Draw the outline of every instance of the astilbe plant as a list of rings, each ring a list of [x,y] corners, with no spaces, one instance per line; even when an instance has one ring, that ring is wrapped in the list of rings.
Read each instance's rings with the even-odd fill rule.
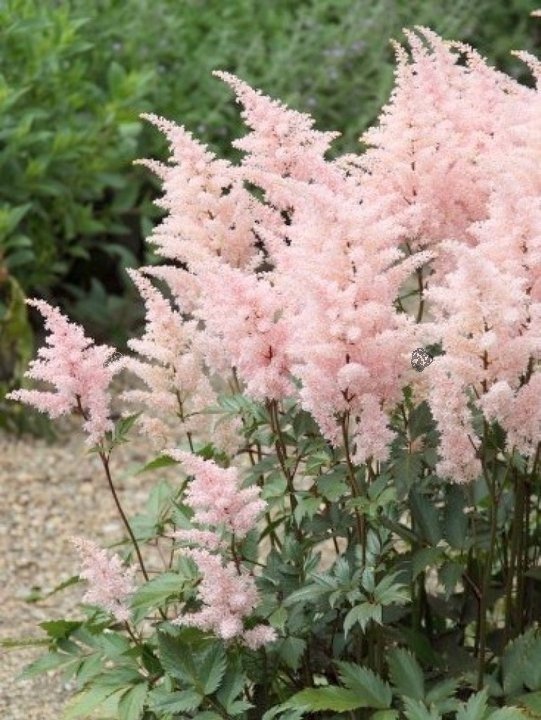
[[[541,123],[539,87],[525,87],[490,67],[473,49],[418,28],[406,34],[408,47],[397,46],[396,88],[377,125],[363,136],[366,152],[329,161],[324,156],[337,133],[316,131],[311,118],[266,97],[229,73],[214,73],[234,90],[250,134],[232,144],[246,154],[238,166],[217,158],[182,127],[153,115],[146,117],[167,135],[171,162],[143,161],[163,180],[165,217],[149,239],[167,263],[130,272],[146,306],[146,324],[142,337],[128,343],[134,356],[113,359],[113,349],[92,344],[80,329],[43,301],[35,303],[47,320],[48,344],[28,376],[53,383],[57,391],[21,390],[11,396],[55,417],[75,409],[81,414],[92,450],[98,453],[128,536],[123,561],[136,557],[142,578],[87,540],[76,541],[84,556],[81,578],[88,580],[84,621],[42,623],[49,636],[49,655],[27,669],[27,674],[62,666],[80,688],[65,717],[84,717],[93,709],[120,720],[330,718],[501,720],[540,715],[539,546],[541,403]],[[148,472],[179,463],[180,486],[163,481],[152,491],[146,512],[128,520],[115,490],[111,456],[133,426],[153,439],[161,454],[144,467]],[[112,426],[109,383],[123,369],[145,385],[125,392],[121,399],[137,411]],[[163,572],[150,580],[144,563],[145,545],[175,543]],[[419,372],[411,358],[422,347],[431,361]],[[518,52],[539,81],[539,61]],[[417,297],[412,312],[405,310],[406,298]]]

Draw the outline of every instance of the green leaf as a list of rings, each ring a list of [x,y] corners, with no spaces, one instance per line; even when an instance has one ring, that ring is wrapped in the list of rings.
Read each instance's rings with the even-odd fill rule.
[[[487,716],[487,720],[531,720],[533,716],[529,713],[524,713],[518,708],[511,706],[506,706],[499,709]],[[534,715],[533,718],[541,717],[541,715]]]
[[[49,654],[42,656],[25,667],[18,677],[20,679],[26,679],[62,667],[67,668],[70,664],[74,666],[78,664],[79,659],[67,654],[54,652],[50,652]]]
[[[541,692],[537,691],[539,692],[528,693],[515,698],[516,702],[523,706],[537,718],[537,717],[541,718]]]
[[[84,686],[90,680],[101,674],[103,670],[103,660],[100,653],[98,652],[85,658],[80,664],[75,675],[78,683],[80,687]]]
[[[387,659],[390,678],[395,688],[403,695],[418,700],[424,699],[425,695],[424,677],[422,669],[413,655],[403,648],[394,648],[388,654]]]
[[[343,627],[345,639],[347,638],[348,632],[354,624],[359,624],[363,632],[364,632],[369,621],[372,620],[378,624],[382,624],[382,605],[365,602],[349,610],[345,618]]]
[[[450,546],[456,549],[464,549],[468,539],[468,518],[465,512],[466,499],[462,490],[457,485],[451,485],[446,488],[446,497],[444,509],[444,536]]]
[[[280,659],[284,661],[291,669],[296,670],[300,663],[301,658],[305,650],[307,642],[304,639],[295,637],[286,637],[286,638],[279,640],[276,645]]]
[[[182,681],[190,686],[198,692],[204,695],[204,687],[206,680],[199,669],[202,658],[195,645],[201,646],[201,642],[207,645],[207,641],[200,641],[193,644],[185,640],[182,635],[177,638],[172,638],[162,633],[158,633],[158,640],[160,659],[162,665],[167,672],[173,677]],[[185,630],[192,630],[190,627]]]
[[[166,572],[151,580],[138,588],[131,600],[131,608],[135,610],[141,608],[148,609],[160,607],[170,597],[181,594],[186,580],[185,578],[176,573]]]
[[[405,714],[408,720],[441,720],[442,716],[433,705],[429,710],[422,702],[409,697],[404,697],[403,701],[405,708]]]
[[[458,562],[450,561],[446,561],[438,571],[438,576],[445,589],[445,599],[448,600],[452,594],[465,569],[463,565]]]
[[[404,451],[397,458],[394,464],[392,471],[396,483],[399,496],[404,497],[416,483],[422,472],[422,462],[420,454],[414,454]]]
[[[225,708],[228,714],[234,716],[246,709],[253,707],[253,703],[248,703],[242,700],[237,700],[238,696],[243,692],[248,680],[246,676],[242,671],[242,662],[238,656],[233,663],[229,665],[222,685],[217,695],[218,699]],[[243,705],[242,709],[239,704]]]
[[[138,670],[136,662],[132,658],[133,666],[119,666],[109,669],[93,679],[93,687],[98,687],[115,689],[119,687],[125,687],[129,685],[137,684],[141,682],[142,678]]]
[[[148,687],[146,683],[140,683],[127,691],[120,700],[118,706],[118,716],[119,720],[138,720],[142,717],[146,698],[148,693]]]
[[[488,692],[486,688],[485,689],[471,696],[466,704],[463,704],[459,709],[456,716],[456,720],[484,720],[487,713],[487,702]]]
[[[417,407],[413,409],[409,416],[409,432],[412,439],[416,438],[432,429],[434,422],[432,418],[430,407],[426,401],[422,401]]]
[[[503,689],[507,696],[522,690],[525,685],[530,691],[541,690],[541,636],[537,630],[531,629],[508,644],[502,658]]]
[[[113,659],[117,659],[132,648],[129,641],[123,634],[109,631],[108,632],[104,632],[96,637],[96,643],[103,651],[107,658]]]
[[[444,552],[443,548],[437,547],[427,547],[419,550],[414,553],[412,559],[412,582],[416,579],[420,573],[425,571],[426,567],[436,563]]]
[[[453,698],[459,684],[457,679],[451,678],[452,679],[445,680],[432,687],[426,694],[426,701],[429,705],[433,703],[435,704],[448,699]]]
[[[162,687],[158,687],[151,691],[148,696],[152,709],[157,712],[163,712],[173,714],[196,710],[204,699],[203,695],[193,690],[170,692]]]
[[[341,466],[340,469],[335,469],[323,476],[317,477],[317,487],[322,496],[331,502],[336,502],[342,498],[348,491],[348,485],[345,478],[346,468]]]
[[[86,716],[92,711],[102,705],[104,701],[116,692],[118,692],[118,688],[93,687],[78,694],[67,703],[62,716],[62,720],[69,720]]]
[[[55,620],[53,621],[46,621],[38,624],[42,628],[43,628],[50,637],[57,640],[59,639],[68,638],[73,631],[80,627],[83,623],[79,621]]]
[[[384,681],[369,669],[356,664],[342,661],[334,661],[339,670],[339,674],[341,681],[361,699],[362,704],[357,707],[369,707],[377,709],[386,709],[390,707],[392,700],[392,692],[388,683]]]
[[[323,596],[323,595],[328,594],[331,588],[326,587],[313,583],[297,590],[292,593],[282,601],[283,606],[287,608],[296,603],[303,602],[315,602]]]
[[[372,715],[370,720],[399,720],[399,712],[396,710],[391,710],[378,710]]]
[[[431,545],[436,546],[442,538],[442,533],[439,521],[437,509],[431,501],[425,496],[421,494],[416,490],[412,489],[409,496],[411,510],[415,521],[419,528],[424,539],[428,541]]]
[[[221,644],[217,643],[206,651],[203,662],[201,666],[200,677],[204,679],[204,691],[205,695],[210,695],[218,689],[224,676],[227,664],[225,652]]]
[[[338,712],[344,712],[362,707],[372,707],[368,704],[364,704],[355,692],[336,686],[328,686],[321,688],[311,688],[300,691],[283,704],[283,708],[304,709],[307,711],[323,711],[328,710]]]
[[[178,465],[178,461],[169,456],[162,455],[147,463],[134,474],[138,475],[146,472],[164,468],[165,467],[169,467],[173,465]]]

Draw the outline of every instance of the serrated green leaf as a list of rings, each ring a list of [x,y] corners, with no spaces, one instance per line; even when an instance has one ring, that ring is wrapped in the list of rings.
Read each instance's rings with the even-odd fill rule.
[[[484,720],[487,713],[487,702],[488,692],[486,688],[470,697],[466,704],[463,704],[459,709],[456,716],[456,720]]]
[[[205,695],[210,695],[218,689],[224,676],[227,664],[225,652],[221,644],[217,642],[205,652],[204,659],[201,666],[200,677],[204,679],[204,686],[203,688]]]
[[[305,650],[307,643],[305,639],[294,637],[286,637],[286,638],[279,640],[276,646],[277,648],[280,659],[284,661],[291,669],[296,670],[300,664],[300,660]]]
[[[400,497],[405,496],[415,484],[421,475],[422,469],[422,462],[420,454],[414,454],[404,451],[395,460],[392,471]]]
[[[142,608],[149,609],[153,609],[159,607],[164,604],[167,599],[181,593],[186,579],[176,573],[166,572],[151,580],[137,589],[131,600],[131,608],[135,610]]]
[[[86,716],[92,711],[103,705],[106,699],[112,695],[118,693],[118,689],[113,688],[93,687],[78,694],[67,703],[62,716],[62,720],[72,720],[75,718],[80,718]]]
[[[345,468],[340,467],[340,469],[334,469],[325,475],[317,477],[317,487],[322,496],[331,502],[336,502],[342,498],[348,491],[348,485],[345,478],[346,470]]]
[[[348,689],[352,690],[361,700],[362,704],[357,707],[369,707],[377,709],[386,709],[390,707],[392,700],[392,692],[390,686],[371,670],[356,664],[342,661],[335,661],[336,666],[338,667],[340,679]]]
[[[294,604],[300,602],[315,602],[328,592],[333,588],[323,587],[315,583],[313,583],[291,593],[288,597],[284,599],[282,603],[284,607],[289,607]]]
[[[96,637],[96,643],[98,647],[102,649],[107,658],[114,659],[118,658],[131,649],[130,641],[125,636],[120,634],[120,633],[108,631]]]
[[[343,628],[346,639],[349,631],[354,624],[359,624],[361,628],[364,632],[369,621],[372,620],[378,624],[382,624],[382,605],[365,602],[352,608],[347,614],[344,620]]]
[[[148,692],[148,687],[146,683],[140,683],[127,691],[121,698],[118,705],[118,716],[119,720],[140,720],[143,714],[144,707]]]
[[[170,692],[160,687],[151,691],[148,696],[152,709],[157,712],[163,712],[172,714],[196,710],[204,699],[203,695],[193,690],[178,691]]]
[[[67,654],[61,653],[52,652],[41,657],[27,665],[19,675],[17,679],[27,679],[46,672],[62,667],[67,668],[70,664],[74,666],[77,665],[80,659]]]
[[[52,621],[47,621],[39,623],[39,626],[44,629],[48,636],[56,640],[66,638],[68,638],[73,631],[81,627],[82,622],[80,621],[54,620]]]
[[[399,720],[399,712],[396,710],[386,709],[388,710],[378,710],[372,715],[370,720]]]
[[[426,694],[426,701],[429,705],[433,703],[436,704],[443,700],[445,700],[453,697],[458,686],[458,680],[453,678],[445,680],[432,687]]]
[[[533,691],[541,688],[541,635],[534,629],[530,629],[507,645],[502,660],[503,688],[507,696],[522,690],[524,686]]]
[[[422,670],[419,664],[413,655],[403,648],[394,648],[388,654],[387,659],[389,670],[389,676],[395,688],[404,696],[417,700],[423,700],[425,696],[424,675]]]
[[[91,679],[102,673],[103,669],[103,661],[100,653],[94,653],[81,662],[76,672],[76,676],[79,686],[83,686]]]
[[[408,720],[441,720],[442,718],[441,714],[440,714],[433,705],[429,710],[422,702],[409,697],[402,697],[405,710],[405,714]]]
[[[303,709],[307,711],[323,711],[328,710],[338,712],[344,712],[362,707],[372,707],[364,703],[354,692],[337,686],[329,686],[320,688],[311,688],[300,691],[283,704],[284,708]]]
[[[453,592],[457,584],[461,578],[465,568],[461,563],[452,561],[446,561],[438,571],[438,577],[445,589],[445,597],[447,601]]]
[[[242,661],[237,657],[233,663],[229,665],[220,689],[217,694],[217,698],[226,709],[231,716],[237,714],[238,702],[237,698],[243,691],[248,681],[246,676],[242,671]]]

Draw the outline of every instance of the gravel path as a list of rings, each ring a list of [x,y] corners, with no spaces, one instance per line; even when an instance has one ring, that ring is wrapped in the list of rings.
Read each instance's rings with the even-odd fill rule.
[[[23,637],[46,637],[37,623],[62,617],[81,618],[74,606],[84,593],[84,586],[73,586],[44,601],[29,603],[25,601],[34,587],[44,594],[79,571],[78,555],[68,539],[71,534],[86,536],[104,547],[117,541],[123,534],[123,527],[118,517],[98,456],[88,454],[76,418],[69,418],[54,427],[61,432],[53,445],[31,437],[19,442],[12,437],[0,435],[0,638]],[[64,703],[73,693],[73,688],[62,682],[60,673],[39,676],[28,680],[16,680],[23,667],[44,653],[42,647],[6,650],[0,647],[0,717],[4,720],[60,720]],[[128,516],[142,510],[149,491],[158,479],[158,474],[144,474],[123,480],[120,475],[155,456],[148,442],[137,440],[114,450],[111,465],[121,501]],[[173,477],[174,468],[160,471],[160,477]]]

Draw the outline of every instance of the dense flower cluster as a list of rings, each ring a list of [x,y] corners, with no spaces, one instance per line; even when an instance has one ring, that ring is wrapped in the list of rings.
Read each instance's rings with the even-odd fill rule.
[[[18,400],[33,406],[53,419],[77,409],[85,415],[84,428],[88,434],[87,443],[92,444],[99,442],[107,431],[112,430],[113,424],[110,418],[110,384],[115,374],[122,369],[123,361],[115,358],[116,350],[105,345],[97,345],[85,336],[82,328],[68,320],[59,310],[40,300],[27,301],[39,310],[45,319],[48,346],[40,348],[38,352],[39,359],[31,361],[26,377],[47,382],[55,387],[56,392],[21,389],[14,391],[6,397]]]
[[[121,559],[116,555],[108,557],[107,552],[99,547],[93,542],[84,538],[72,537],[72,542],[81,555],[82,569],[80,576],[88,581],[89,587],[82,601],[98,605],[115,616],[120,622],[127,621],[130,617],[130,611],[128,607],[128,599],[135,590],[134,580],[135,568],[123,568]]]
[[[185,542],[199,544],[196,548],[185,547],[183,552],[194,560],[203,577],[198,589],[203,608],[198,612],[180,615],[173,623],[213,631],[225,641],[241,635],[246,644],[253,649],[273,640],[277,637],[273,628],[262,624],[245,631],[243,618],[250,615],[260,600],[254,578],[234,562],[223,563],[222,557],[211,552],[225,547],[219,528],[233,534],[233,540],[242,539],[256,524],[258,516],[266,507],[266,502],[257,498],[260,492],[258,487],[241,488],[237,468],[222,469],[215,463],[186,452],[172,450],[167,453],[182,463],[185,471],[193,477],[185,496],[185,503],[195,511],[191,523],[207,525],[217,530],[177,530],[170,536]]]

